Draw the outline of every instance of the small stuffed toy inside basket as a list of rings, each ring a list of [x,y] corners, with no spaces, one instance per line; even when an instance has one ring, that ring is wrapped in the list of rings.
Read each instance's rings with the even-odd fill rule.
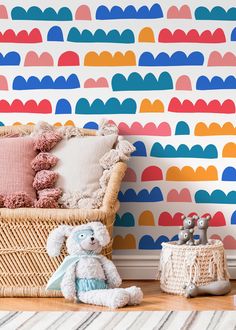
[[[206,285],[214,281],[228,280],[229,277],[223,244],[220,240],[209,240],[208,245],[198,245],[194,246],[184,245],[179,245],[175,242],[162,243],[162,250],[160,260],[160,284],[161,290],[167,293],[179,295],[186,295],[185,287],[186,287],[191,283],[198,287]]]

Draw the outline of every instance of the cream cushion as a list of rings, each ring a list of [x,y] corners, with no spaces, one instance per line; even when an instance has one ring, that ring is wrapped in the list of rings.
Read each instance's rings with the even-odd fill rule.
[[[57,164],[54,168],[54,171],[58,173],[59,177],[57,183],[58,187],[62,188],[63,193],[71,193],[78,192],[90,196],[100,188],[99,180],[103,173],[103,169],[99,162],[102,156],[112,149],[117,139],[117,134],[110,134],[112,135],[99,136],[95,136],[73,137],[69,139],[64,139],[51,151],[59,160]]]

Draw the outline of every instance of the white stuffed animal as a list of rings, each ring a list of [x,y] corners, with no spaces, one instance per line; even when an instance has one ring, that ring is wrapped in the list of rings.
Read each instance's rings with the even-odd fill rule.
[[[119,288],[122,281],[113,262],[109,260],[104,256],[100,254],[101,250],[110,242],[110,237],[106,227],[99,221],[77,226],[72,226],[62,225],[52,231],[49,235],[47,243],[47,251],[50,257],[54,257],[59,256],[62,245],[67,236],[66,244],[69,255],[65,258],[63,262],[49,280],[46,290],[61,290],[63,295],[67,299],[85,303],[106,306],[112,308],[118,308],[127,305],[138,305],[142,300],[143,294],[140,288],[134,286],[127,288]]]

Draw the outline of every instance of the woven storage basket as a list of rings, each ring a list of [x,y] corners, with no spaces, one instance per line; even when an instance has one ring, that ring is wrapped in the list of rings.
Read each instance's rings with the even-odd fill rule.
[[[160,261],[160,286],[163,291],[171,294],[184,295],[185,292],[183,287],[191,282],[197,286],[204,285],[210,282],[229,278],[223,244],[220,240],[209,240],[209,245],[203,245],[192,246],[186,245],[179,245],[175,242],[162,243],[162,249]]]
[[[119,203],[117,197],[122,179],[125,173],[127,166],[124,162],[120,162],[115,165],[108,184],[101,208],[97,209],[44,209],[30,208],[12,209],[0,208],[0,296],[15,296],[52,297],[61,296],[61,292],[53,291],[46,292],[44,288],[50,276],[57,268],[63,260],[66,255],[65,247],[59,257],[51,258],[47,255],[45,247],[47,238],[50,231],[61,224],[76,225],[98,220],[105,224],[112,237],[112,232],[115,215],[119,207]],[[20,126],[0,127],[0,136],[11,136],[15,134],[27,135],[32,132],[34,126],[30,126],[18,125]],[[101,252],[109,258],[112,256],[112,242]],[[96,134],[94,130],[83,130],[85,135],[92,136]]]

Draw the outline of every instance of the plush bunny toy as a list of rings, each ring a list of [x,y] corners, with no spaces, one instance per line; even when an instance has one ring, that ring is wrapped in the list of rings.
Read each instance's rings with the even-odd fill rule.
[[[76,226],[72,226],[62,225],[52,231],[48,237],[47,246],[47,251],[50,257],[54,257],[58,256],[65,239],[67,238],[66,243],[67,249],[69,254],[50,279],[47,286],[46,290],[61,290],[63,295],[66,299],[113,308],[118,308],[127,305],[133,305],[140,304],[143,298],[143,294],[140,288],[134,286],[124,289],[119,287],[122,281],[113,262],[100,254],[101,250],[110,242],[110,236],[105,226],[100,222],[92,222]]]

